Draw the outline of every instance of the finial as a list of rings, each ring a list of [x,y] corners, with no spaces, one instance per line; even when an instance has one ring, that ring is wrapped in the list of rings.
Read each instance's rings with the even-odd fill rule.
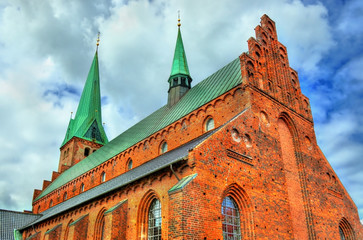
[[[73,112],[72,110],[71,114],[71,118],[72,118]]]
[[[177,24],[179,28],[181,26],[180,19],[180,10],[178,10],[178,24]]]
[[[100,32],[98,32],[98,36],[96,46],[97,44],[97,51],[98,49],[98,48],[100,40]]]

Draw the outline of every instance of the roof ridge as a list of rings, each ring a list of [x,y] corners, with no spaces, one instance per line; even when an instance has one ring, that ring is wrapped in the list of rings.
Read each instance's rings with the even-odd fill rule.
[[[113,157],[171,124],[177,121],[198,108],[204,105],[242,83],[240,63],[239,56],[200,82],[188,91],[175,105],[168,107],[167,104],[161,107],[122,133],[105,145],[89,156],[65,171],[46,188],[39,195],[34,201],[36,201],[53,191]]]

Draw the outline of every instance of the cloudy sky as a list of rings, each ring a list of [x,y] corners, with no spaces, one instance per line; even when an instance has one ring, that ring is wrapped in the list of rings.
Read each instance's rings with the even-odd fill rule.
[[[266,13],[276,22],[279,40],[287,47],[291,66],[298,71],[303,93],[310,97],[318,143],[358,207],[361,220],[363,216],[363,75],[361,71],[363,65],[363,2],[359,0],[321,0],[271,0],[267,1],[257,0],[211,0],[207,1],[189,0],[91,1],[0,0],[0,112],[1,116],[0,135],[0,208],[15,210],[31,209],[33,189],[42,187],[42,180],[51,178],[51,171],[57,171],[60,145],[63,140],[71,112],[76,110],[79,98],[95,51],[97,32],[101,31],[101,42],[99,50],[103,121],[110,140],[167,102],[167,82],[170,72],[177,32],[177,10],[181,11],[183,40],[194,85],[247,50],[247,39],[254,35],[254,27],[258,25],[262,15]]]

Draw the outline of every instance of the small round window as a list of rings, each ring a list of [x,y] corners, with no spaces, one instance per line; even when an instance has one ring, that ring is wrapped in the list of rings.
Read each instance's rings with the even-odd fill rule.
[[[212,118],[208,118],[206,122],[205,127],[206,131],[210,131],[210,130],[214,129],[215,125],[214,124],[214,119]]]

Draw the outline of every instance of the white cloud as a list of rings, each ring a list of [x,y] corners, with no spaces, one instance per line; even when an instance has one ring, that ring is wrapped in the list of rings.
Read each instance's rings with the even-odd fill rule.
[[[288,49],[290,65],[315,77],[319,70],[316,66],[335,44],[327,18],[327,9],[322,4],[304,5],[299,1],[242,1],[234,0],[205,2],[192,0],[178,1],[155,0],[125,1],[75,1],[67,2],[59,0],[49,2],[39,0],[5,2],[0,4],[0,83],[0,110],[5,117],[0,127],[1,164],[0,175],[0,208],[21,209],[30,208],[33,189],[41,187],[43,179],[50,179],[52,170],[57,170],[59,150],[69,119],[70,112],[76,110],[80,92],[85,80],[94,54],[97,31],[102,32],[99,54],[102,95],[108,100],[103,105],[103,119],[110,140],[139,120],[166,103],[169,76],[177,32],[177,10],[181,11],[183,40],[194,85],[247,50],[247,39],[254,35],[254,27],[259,24],[260,18],[265,12],[276,22],[279,39]],[[328,153],[338,156],[350,155],[350,161],[355,161],[356,145],[346,151],[334,151],[340,141],[329,142],[330,131],[319,125],[322,136],[321,141]],[[341,130],[332,136],[350,137],[353,128],[332,120],[329,126]],[[322,113],[316,116],[328,119],[329,115],[325,110],[334,99],[329,99],[324,102],[312,103]],[[352,75],[359,64],[352,64],[346,66]],[[318,91],[309,93],[317,99],[323,95]],[[339,167],[340,159],[332,157]]]

